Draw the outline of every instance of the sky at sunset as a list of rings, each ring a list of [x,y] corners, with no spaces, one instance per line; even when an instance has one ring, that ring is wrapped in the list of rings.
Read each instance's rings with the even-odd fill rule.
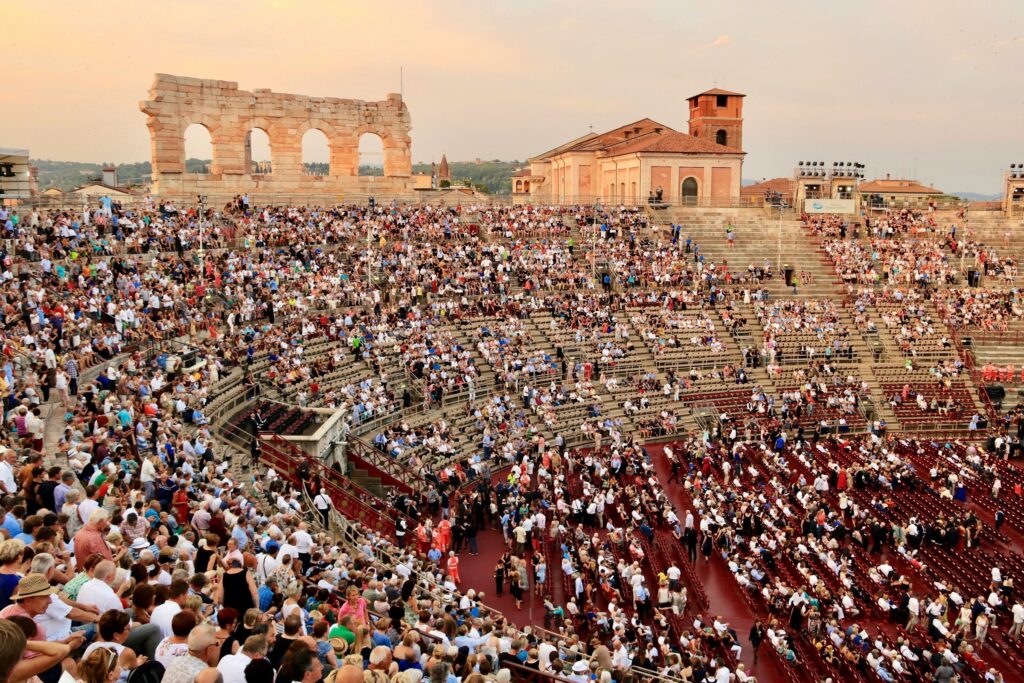
[[[685,132],[686,97],[716,85],[745,93],[745,178],[788,176],[797,160],[846,160],[867,163],[869,175],[913,176],[949,191],[999,192],[1001,171],[1011,162],[1024,161],[1023,2],[868,1],[852,2],[607,2],[598,0],[553,2],[361,2],[298,0],[119,1],[0,1],[0,24],[5,48],[0,80],[0,146],[28,148],[36,159],[129,162],[149,159],[149,135],[137,103],[146,97],[155,72],[238,81],[240,88],[376,100],[399,90],[399,70],[404,68],[404,95],[412,115],[413,160],[515,159],[525,159],[594,129],[599,132],[646,116]]]

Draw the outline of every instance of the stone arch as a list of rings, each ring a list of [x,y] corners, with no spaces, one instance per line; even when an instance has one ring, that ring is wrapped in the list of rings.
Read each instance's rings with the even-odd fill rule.
[[[331,97],[314,97],[273,92],[267,89],[241,90],[235,82],[156,74],[147,99],[139,103],[150,132],[154,193],[192,194],[192,182],[185,178],[184,129],[195,122],[209,129],[212,143],[211,173],[222,177],[205,179],[207,192],[229,194],[250,191],[289,193],[367,191],[366,182],[344,177],[357,175],[359,135],[370,131],[383,141],[384,173],[391,181],[374,181],[374,189],[411,194],[411,116],[400,94],[392,93],[377,102]],[[328,136],[330,172],[334,180],[312,179],[302,173],[302,135],[314,127]],[[252,175],[249,135],[254,127],[268,133],[274,178]]]
[[[236,164],[240,166],[241,156],[244,152],[241,139],[233,139],[231,135],[233,131],[223,125],[221,119],[202,112],[193,112],[182,120],[181,136],[182,135],[183,172],[188,172],[184,167],[185,156],[184,139],[187,129],[194,125],[200,125],[209,131],[211,146],[211,162],[207,170],[207,174],[218,175],[226,172],[241,172],[241,168],[235,169]]]
[[[250,126],[245,138],[245,167],[247,173],[257,175],[270,175],[273,171],[273,145],[268,131],[260,126]]]
[[[358,136],[357,151],[358,155],[357,170],[357,175],[364,175],[371,176],[383,174],[384,149],[384,138],[372,131],[368,131]],[[364,168],[369,167],[381,167],[381,173],[368,172],[364,173]]]
[[[525,192],[529,192],[530,190],[530,180],[525,180],[523,186],[523,191]]]
[[[182,153],[186,166],[189,159],[210,159],[209,163],[205,169],[192,171],[198,173],[207,174],[212,172],[211,168],[213,164],[214,146],[213,134],[208,126],[200,122],[191,122],[183,126],[181,135]]]
[[[523,181],[519,180],[517,180],[515,184],[516,186],[516,192],[520,192],[523,191]]]
[[[368,133],[376,135],[383,141],[383,163],[385,176],[399,176],[411,174],[411,139],[402,127],[384,124],[378,121],[379,117],[370,113],[362,124],[356,127],[354,131],[357,148],[359,138]]]
[[[720,145],[727,146],[728,144],[728,132],[724,129],[719,129],[716,133],[716,143]]]
[[[303,173],[316,176],[332,175],[330,152],[330,138],[327,132],[316,126],[311,126],[300,134],[300,144],[302,152],[301,160]],[[326,171],[312,171],[309,164],[320,165],[326,163]]]

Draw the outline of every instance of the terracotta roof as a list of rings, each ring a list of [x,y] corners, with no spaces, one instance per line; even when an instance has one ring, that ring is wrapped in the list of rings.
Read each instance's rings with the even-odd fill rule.
[[[687,135],[649,118],[645,118],[635,122],[621,126],[601,134],[591,134],[570,142],[531,159],[540,160],[571,152],[602,152],[609,156],[615,156],[640,152],[684,153],[697,154],[744,154],[744,152],[709,141]]]
[[[111,186],[98,181],[96,182],[88,182],[73,189],[68,193],[74,193],[89,187],[100,187],[110,192],[127,195],[133,194],[132,191],[125,188]]]
[[[617,156],[642,152],[653,153],[713,154],[744,155],[742,151],[699,138],[675,131],[670,131],[658,133],[652,131],[610,146],[605,151],[608,156]]]
[[[592,132],[575,139],[532,158],[528,159],[528,161],[540,160],[554,156],[577,146],[587,141],[598,137],[598,135]]]
[[[903,194],[931,194],[940,195],[945,194],[940,190],[924,185],[915,180],[885,179],[877,179],[859,184],[858,189],[860,193]]]
[[[792,178],[778,177],[742,187],[740,192],[741,196],[761,196],[767,191],[771,191],[778,192],[783,195],[792,195],[795,188],[795,182]]]
[[[573,151],[588,152],[607,150],[611,146],[633,137],[651,133],[657,128],[667,131],[674,131],[670,127],[647,118],[621,126],[601,134],[592,133],[533,158],[542,159]]]
[[[725,90],[718,88],[715,88],[702,92],[688,98],[686,99],[690,100],[703,95],[723,95],[732,96],[745,97],[745,94]]]

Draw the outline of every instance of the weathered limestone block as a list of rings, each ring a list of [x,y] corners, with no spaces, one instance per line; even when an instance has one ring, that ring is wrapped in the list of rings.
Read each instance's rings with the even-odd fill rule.
[[[321,194],[367,191],[399,193],[412,190],[407,176],[411,173],[411,116],[399,93],[388,93],[385,100],[373,102],[333,97],[315,97],[274,92],[268,89],[239,90],[238,82],[157,74],[150,89],[148,99],[139,103],[140,110],[148,116],[155,192],[188,193],[199,187],[213,195],[252,191],[271,192],[314,191]],[[190,123],[200,123],[209,129],[214,149],[210,175],[185,174],[184,131]],[[311,128],[321,129],[329,139],[331,176],[305,176],[302,165],[302,134]],[[379,135],[384,142],[384,178],[358,178],[358,137],[367,132]],[[249,133],[256,126],[265,131],[270,139],[273,173],[259,177],[250,175],[245,148]]]

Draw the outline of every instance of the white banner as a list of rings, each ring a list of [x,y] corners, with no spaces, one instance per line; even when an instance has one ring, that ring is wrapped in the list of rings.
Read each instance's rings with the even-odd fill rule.
[[[813,214],[827,213],[840,214],[851,214],[855,213],[855,201],[852,199],[805,199],[804,213]]]

